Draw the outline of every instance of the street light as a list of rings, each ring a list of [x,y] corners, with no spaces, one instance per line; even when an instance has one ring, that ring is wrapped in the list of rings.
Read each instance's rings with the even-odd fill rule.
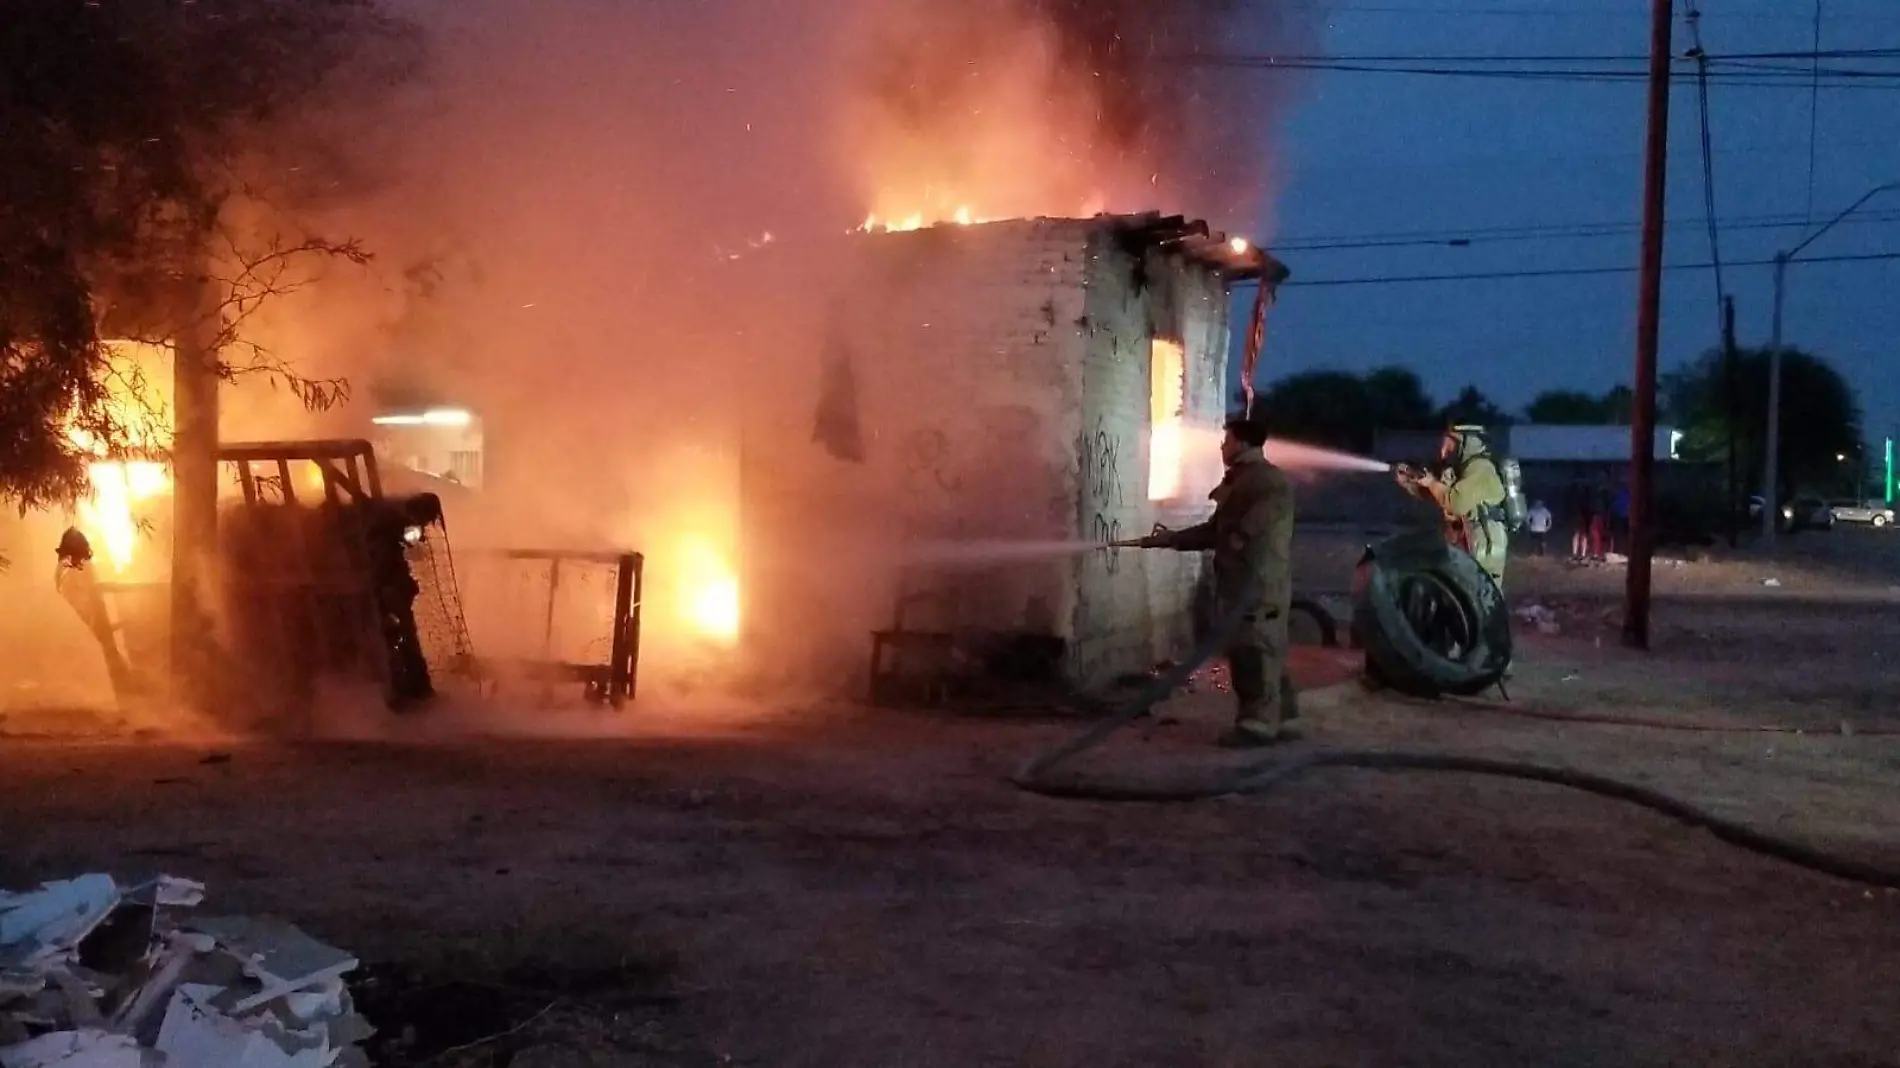
[[[1765,545],[1773,546],[1776,530],[1777,477],[1782,366],[1782,330],[1786,272],[1790,262],[1816,240],[1877,195],[1900,188],[1900,180],[1876,186],[1791,248],[1774,256],[1774,287],[1770,350],[1769,393],[1765,435],[1762,524],[1762,538]]]
[[[1890,508],[1894,501],[1895,492],[1894,451],[1894,441],[1893,437],[1886,437],[1884,451],[1884,477],[1885,502]]]

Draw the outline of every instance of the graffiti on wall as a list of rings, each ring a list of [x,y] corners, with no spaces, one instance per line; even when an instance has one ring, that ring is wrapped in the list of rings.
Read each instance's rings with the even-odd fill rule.
[[[1078,450],[1081,465],[1082,485],[1085,500],[1098,509],[1122,506],[1126,499],[1121,477],[1120,439],[1099,423],[1096,429],[1082,437]]]
[[[1123,536],[1120,521],[1097,512],[1092,518],[1089,540],[1104,544],[1120,540]],[[1119,574],[1122,554],[1120,550],[1110,550],[1100,555],[1104,558],[1105,569],[1109,575]]]
[[[912,431],[905,438],[902,446],[904,487],[910,493],[937,492],[954,492],[961,488],[961,479],[951,466],[948,441],[942,429],[923,428]]]
[[[1080,483],[1085,535],[1090,540],[1103,543],[1122,539],[1123,534],[1119,512],[1126,499],[1121,477],[1121,443],[1119,437],[1099,423],[1094,431],[1085,433],[1079,443],[1078,453],[1081,469]],[[1122,553],[1116,549],[1099,555],[1108,574],[1119,574]]]

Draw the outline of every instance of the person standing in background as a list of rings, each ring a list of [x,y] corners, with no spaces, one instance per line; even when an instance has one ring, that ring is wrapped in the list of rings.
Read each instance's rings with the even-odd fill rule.
[[[1542,500],[1537,500],[1532,503],[1526,517],[1526,524],[1532,536],[1536,554],[1540,557],[1547,555],[1548,538],[1553,524],[1553,516]]]
[[[1621,480],[1610,502],[1611,531],[1611,551],[1627,555],[1630,549],[1629,530],[1629,514],[1630,494],[1627,480]]]
[[[1591,489],[1590,559],[1599,562],[1605,561],[1608,552],[1611,494],[1606,478],[1594,484]]]
[[[1582,562],[1590,558],[1591,536],[1595,519],[1594,498],[1587,484],[1580,480],[1573,484],[1570,494],[1571,507],[1576,525],[1573,534],[1571,555],[1574,562]]]

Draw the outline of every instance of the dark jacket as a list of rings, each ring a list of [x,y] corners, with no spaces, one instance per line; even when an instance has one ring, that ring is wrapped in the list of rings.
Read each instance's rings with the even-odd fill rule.
[[[1215,513],[1205,522],[1167,535],[1166,547],[1179,551],[1212,551],[1217,610],[1222,616],[1234,610],[1239,603],[1257,598],[1270,619],[1275,613],[1283,617],[1291,607],[1290,546],[1294,520],[1294,500],[1291,484],[1285,473],[1265,459],[1259,449],[1242,453],[1228,468],[1220,484],[1209,495],[1215,502]]]

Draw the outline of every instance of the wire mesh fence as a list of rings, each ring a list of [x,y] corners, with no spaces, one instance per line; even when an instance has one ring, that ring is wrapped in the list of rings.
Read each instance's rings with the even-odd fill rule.
[[[640,554],[518,549],[466,553],[459,584],[467,609],[469,639],[478,651],[482,676],[499,689],[530,687],[544,699],[555,697],[557,684],[577,684],[577,695],[589,701],[620,705],[635,695],[644,564]]]

